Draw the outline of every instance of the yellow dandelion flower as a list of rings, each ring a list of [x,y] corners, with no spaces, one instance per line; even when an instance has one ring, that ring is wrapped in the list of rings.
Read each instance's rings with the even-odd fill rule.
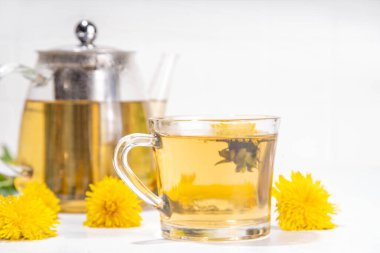
[[[83,224],[90,227],[129,227],[140,226],[141,218],[139,214],[141,211],[140,201],[136,195],[120,180],[112,177],[105,177],[104,179],[94,185],[90,185],[90,191],[86,192],[87,221]]]
[[[41,183],[32,181],[25,184],[25,188],[22,190],[22,194],[28,196],[28,198],[35,198],[39,199],[49,208],[54,212],[57,213],[60,211],[60,207],[59,203],[60,201],[54,194],[47,186],[45,183]]]
[[[331,215],[335,213],[335,205],[328,201],[329,194],[317,179],[314,183],[310,174],[305,176],[298,172],[292,172],[290,181],[281,176],[280,177],[273,190],[273,195],[277,201],[277,211],[279,215],[277,219],[281,228],[285,230],[303,230],[326,229],[331,229],[335,227],[335,225],[332,221]]]
[[[0,239],[11,240],[37,240],[53,236],[56,236],[56,224],[58,224],[57,216],[55,212],[48,208],[46,206],[40,199],[30,198],[26,196],[9,196],[0,198]]]
[[[7,203],[7,198],[0,194],[0,213],[2,208],[4,207],[1,207]],[[1,228],[5,225],[4,222],[4,218],[1,214],[0,217],[0,228]],[[0,237],[1,239],[1,235]]]

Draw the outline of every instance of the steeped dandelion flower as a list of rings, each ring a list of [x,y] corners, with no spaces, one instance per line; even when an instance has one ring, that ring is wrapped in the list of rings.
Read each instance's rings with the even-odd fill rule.
[[[223,123],[219,123],[217,124],[213,124],[212,126],[213,130],[217,136],[232,136],[236,138],[238,137],[242,137],[253,136],[253,135],[258,133],[255,123],[243,123],[235,124]]]
[[[22,194],[28,196],[28,198],[35,198],[39,199],[49,208],[54,212],[57,213],[61,210],[59,204],[60,200],[55,196],[53,192],[49,189],[45,183],[41,183],[32,181],[27,183],[26,182],[25,188],[22,190]]]
[[[317,179],[314,183],[310,174],[304,176],[299,172],[292,172],[290,181],[281,176],[279,177],[279,181],[275,183],[275,187],[273,190],[273,195],[277,201],[277,207],[279,226],[285,230],[303,230],[326,229],[331,229],[335,227],[335,225],[331,220],[331,215],[335,214],[335,205],[329,202],[328,199],[330,195]]]
[[[111,177],[105,177],[102,181],[90,186],[91,190],[86,192],[87,221],[83,224],[90,227],[131,227],[140,226],[141,218],[139,214],[141,211],[140,201],[137,197],[121,180]]]
[[[56,236],[56,225],[58,222],[56,213],[46,206],[41,199],[31,198],[25,195],[21,196],[16,196],[0,197],[0,239],[13,240],[37,240],[53,236]]]

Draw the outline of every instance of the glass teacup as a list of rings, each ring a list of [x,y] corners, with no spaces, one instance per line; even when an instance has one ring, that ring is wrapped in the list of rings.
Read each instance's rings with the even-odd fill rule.
[[[271,190],[274,160],[279,118],[270,116],[237,116],[221,118],[213,117],[173,117],[153,118],[149,120],[151,134],[133,134],[123,137],[119,142],[115,150],[113,163],[117,173],[120,177],[142,200],[158,209],[161,214],[161,226],[163,237],[171,239],[180,239],[202,241],[219,241],[253,239],[269,234],[270,226]],[[149,190],[136,176],[128,163],[128,152],[135,147],[152,147],[157,172],[158,196]]]

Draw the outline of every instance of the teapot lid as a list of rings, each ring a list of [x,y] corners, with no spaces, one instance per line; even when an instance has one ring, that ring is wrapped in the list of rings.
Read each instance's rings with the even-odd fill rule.
[[[126,65],[129,55],[134,52],[129,52],[112,48],[95,46],[94,41],[97,35],[97,29],[93,22],[86,20],[81,20],[76,27],[75,32],[78,39],[80,41],[80,45],[71,47],[61,48],[49,50],[44,50],[38,51],[39,55],[39,64],[45,64],[52,65],[57,67],[61,66],[70,67],[99,68],[122,67]]]

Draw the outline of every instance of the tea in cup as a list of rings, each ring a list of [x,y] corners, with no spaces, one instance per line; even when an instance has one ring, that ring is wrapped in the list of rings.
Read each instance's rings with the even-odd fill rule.
[[[223,118],[207,117],[175,117],[153,118],[149,120],[151,134],[133,134],[123,137],[117,145],[114,156],[114,166],[119,176],[140,198],[160,211],[162,233],[165,238],[204,241],[219,241],[253,239],[270,234],[271,191],[274,159],[279,118],[267,116],[236,116]],[[152,147],[157,172],[158,196],[151,192],[136,176],[128,163],[128,154],[131,149],[137,147]]]

